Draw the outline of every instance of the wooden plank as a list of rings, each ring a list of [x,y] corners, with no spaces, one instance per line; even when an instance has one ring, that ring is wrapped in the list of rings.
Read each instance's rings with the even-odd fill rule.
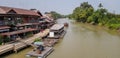
[[[13,50],[13,45],[12,44],[8,44],[6,45],[0,46],[0,55],[9,51]]]
[[[34,36],[27,39],[21,39],[19,40],[20,42],[14,44],[14,51],[16,51],[25,47],[28,45],[35,47],[36,47],[36,46],[32,44],[36,38],[40,38],[42,36],[48,35],[46,34],[49,33],[49,29],[46,29],[46,30],[35,35]]]

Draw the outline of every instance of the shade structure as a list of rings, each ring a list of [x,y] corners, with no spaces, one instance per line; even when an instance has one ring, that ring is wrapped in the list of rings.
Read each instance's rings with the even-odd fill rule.
[[[41,42],[34,42],[34,45],[43,45],[45,43]]]

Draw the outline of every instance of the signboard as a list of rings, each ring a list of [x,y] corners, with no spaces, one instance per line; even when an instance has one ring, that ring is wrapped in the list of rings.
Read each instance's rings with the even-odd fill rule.
[[[54,37],[54,32],[50,32],[49,35],[49,37]]]

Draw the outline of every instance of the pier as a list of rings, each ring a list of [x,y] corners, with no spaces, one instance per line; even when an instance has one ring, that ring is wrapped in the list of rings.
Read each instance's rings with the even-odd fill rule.
[[[14,48],[13,44],[8,44],[0,46],[0,55],[9,51],[13,50],[13,46]]]
[[[29,45],[30,46],[35,46],[33,45],[32,44],[36,38],[39,38],[45,36],[49,33],[49,29],[45,29],[44,31],[34,35],[34,36],[31,37],[26,39],[20,39],[21,41],[9,44],[1,45],[0,48],[0,55],[5,53],[9,51],[13,51],[12,50],[16,52],[20,49],[21,49]]]

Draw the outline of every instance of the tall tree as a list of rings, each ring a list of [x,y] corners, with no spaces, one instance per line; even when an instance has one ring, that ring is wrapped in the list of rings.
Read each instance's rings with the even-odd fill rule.
[[[98,7],[101,8],[103,7],[102,3],[100,3]]]
[[[65,16],[58,13],[54,11],[50,11],[52,12],[45,12],[45,14],[50,13],[53,18],[56,19],[60,18],[64,18]]]
[[[87,3],[89,2],[85,2],[81,3],[81,4],[78,8],[77,6],[73,12],[73,16],[75,20],[76,19],[78,21],[82,22],[86,22],[88,17],[93,13],[94,9],[90,4]]]

